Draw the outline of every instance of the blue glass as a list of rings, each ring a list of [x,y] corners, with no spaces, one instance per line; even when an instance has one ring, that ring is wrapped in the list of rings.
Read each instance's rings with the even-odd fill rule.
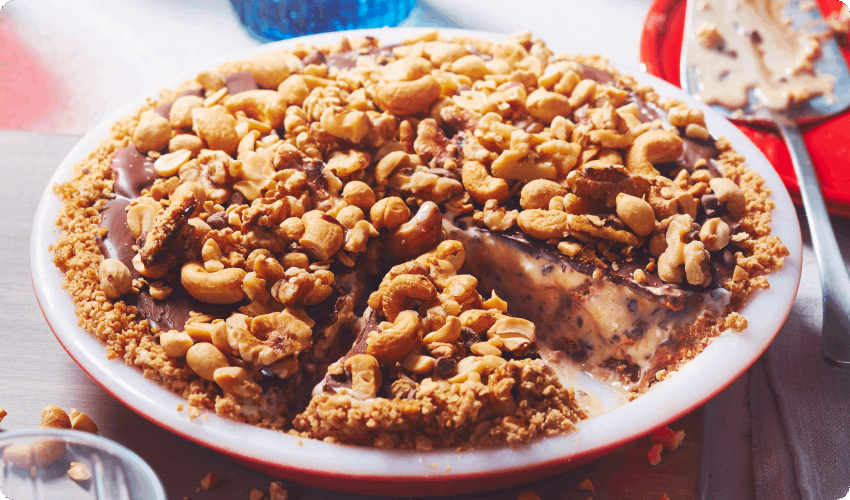
[[[363,28],[377,28],[387,26],[396,26],[408,16],[415,5],[417,0],[230,0],[242,23],[253,36],[264,41],[278,40],[316,33]]]

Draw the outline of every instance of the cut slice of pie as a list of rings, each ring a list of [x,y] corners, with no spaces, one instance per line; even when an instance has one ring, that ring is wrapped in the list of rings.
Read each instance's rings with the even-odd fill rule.
[[[553,369],[540,359],[536,324],[510,314],[508,304],[493,291],[489,300],[479,295],[477,277],[463,273],[467,253],[462,243],[448,239],[429,252],[392,268],[370,298],[364,325],[350,351],[330,367],[324,381],[315,388],[313,398],[306,410],[293,421],[293,428],[304,436],[351,444],[426,450],[436,447],[478,446],[525,443],[536,437],[555,435],[570,431],[587,414],[576,401],[574,390],[562,385]]]

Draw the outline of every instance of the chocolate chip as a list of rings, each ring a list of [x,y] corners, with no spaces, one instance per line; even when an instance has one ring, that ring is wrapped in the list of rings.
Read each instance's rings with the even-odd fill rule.
[[[733,268],[737,263],[736,257],[728,250],[724,250],[722,256],[723,264],[729,268]]]
[[[574,361],[581,362],[588,358],[590,349],[581,344],[579,344],[572,340],[563,340],[556,342],[556,348],[562,351]]]
[[[472,345],[481,341],[481,338],[475,331],[468,327],[461,327],[461,335],[463,339],[462,346],[469,352]]]
[[[302,60],[304,66],[312,64],[318,65],[326,63],[326,59],[324,54],[320,51],[317,50],[305,56]]]
[[[632,298],[629,298],[627,302],[627,307],[630,312],[634,313],[638,310],[638,305],[636,299]]]
[[[465,326],[461,328],[461,335],[465,342],[467,341],[480,342],[481,340],[480,336],[472,329]]]
[[[704,194],[700,199],[701,206],[702,206],[707,218],[713,218],[717,217],[718,208],[720,207],[720,203],[718,198],[713,194]]]
[[[645,327],[642,325],[636,325],[628,329],[624,332],[626,337],[633,341],[638,341],[642,339],[645,334]]]
[[[697,240],[699,236],[700,229],[700,225],[693,222],[691,230],[686,234],[687,238],[691,240]]]
[[[224,229],[227,225],[227,214],[226,210],[221,212],[218,212],[212,215],[206,220],[207,224],[214,229],[219,230]]]
[[[541,355],[538,352],[534,351],[528,351],[523,354],[523,359],[541,359]]]
[[[436,377],[444,379],[450,378],[455,374],[457,366],[457,361],[450,357],[441,357],[436,360],[433,372]]]
[[[758,45],[762,43],[764,41],[763,40],[758,30],[751,30],[749,34],[751,41],[754,45]]]
[[[243,205],[247,203],[247,199],[242,194],[237,191],[234,191],[230,198],[228,202],[228,206],[236,206]]]

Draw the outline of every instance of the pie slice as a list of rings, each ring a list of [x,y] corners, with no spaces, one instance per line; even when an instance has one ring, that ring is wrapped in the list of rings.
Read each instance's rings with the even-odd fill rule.
[[[348,353],[330,366],[322,383],[317,386],[308,408],[293,421],[293,428],[304,436],[351,444],[426,450],[436,447],[483,446],[526,443],[534,438],[566,433],[588,415],[576,401],[574,389],[562,386],[554,370],[540,358],[535,323],[510,315],[508,304],[493,291],[489,300],[478,293],[478,280],[471,274],[462,274],[467,254],[463,243],[448,239],[429,252],[392,268],[370,298],[364,325]]]

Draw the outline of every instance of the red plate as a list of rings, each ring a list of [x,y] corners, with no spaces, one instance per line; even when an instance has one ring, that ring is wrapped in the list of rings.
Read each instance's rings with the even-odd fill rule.
[[[850,113],[846,112],[835,117],[810,125],[801,126],[807,147],[820,181],[828,210],[835,215],[850,217],[850,143]],[[641,37],[640,56],[645,71],[680,87],[680,55],[682,46],[686,4],[685,0],[655,0],[649,10]],[[776,131],[770,128],[736,124],[759,148],[774,167],[787,188],[795,203],[801,204],[800,192],[787,147]],[[817,0],[822,13],[826,16],[840,8],[842,4],[835,0]],[[850,65],[850,43],[841,47],[844,58]]]

